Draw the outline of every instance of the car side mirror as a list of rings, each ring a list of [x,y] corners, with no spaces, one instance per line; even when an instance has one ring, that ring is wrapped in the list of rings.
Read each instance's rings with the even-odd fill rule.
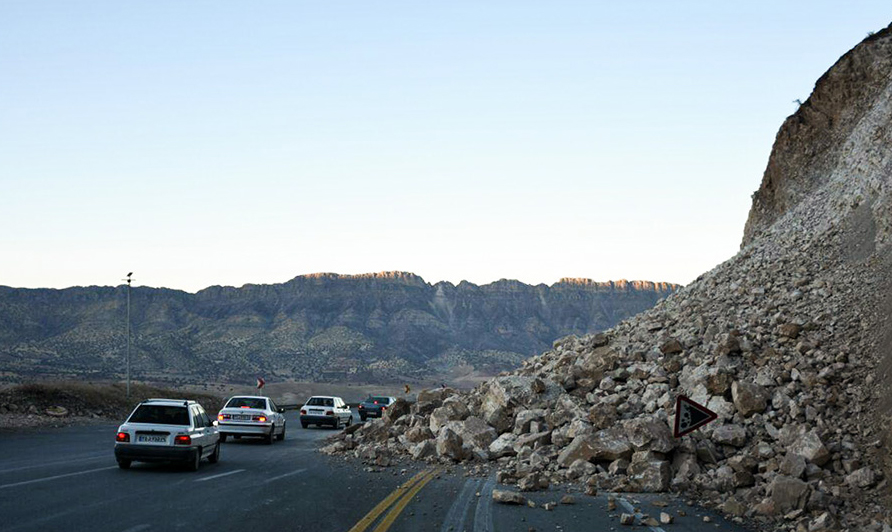
[[[216,420],[215,419],[212,423],[212,424],[214,427],[218,427],[219,426],[219,422]]]

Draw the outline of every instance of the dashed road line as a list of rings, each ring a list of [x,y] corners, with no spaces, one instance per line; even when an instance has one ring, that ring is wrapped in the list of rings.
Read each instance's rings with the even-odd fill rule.
[[[202,482],[219,478],[239,473],[245,471],[245,469],[239,469],[228,472],[201,478],[194,481],[195,482]]]
[[[59,479],[76,476],[118,468],[118,466],[110,466],[101,468],[64,474],[24,481],[0,485],[0,489],[4,489],[22,486]]]
[[[24,466],[20,466],[2,470],[0,470],[0,474],[15,472],[30,469],[50,467],[57,465],[66,465],[79,462],[90,461],[94,461],[102,459],[106,459],[110,456],[108,452],[104,452],[100,454],[91,455],[87,457],[75,458],[62,460],[50,461]]]
[[[294,471],[266,479],[263,483],[269,483],[288,477],[305,472],[308,469],[303,468]]]
[[[141,524],[129,528],[121,532],[140,532],[147,529],[151,528],[151,524]]]

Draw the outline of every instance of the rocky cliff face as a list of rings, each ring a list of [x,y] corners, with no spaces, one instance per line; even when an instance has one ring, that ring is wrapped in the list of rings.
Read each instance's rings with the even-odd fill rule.
[[[889,530],[892,525],[889,478],[892,473],[892,426],[889,382],[892,370],[892,31],[888,28],[866,39],[843,57],[819,81],[812,96],[783,124],[745,229],[743,247],[738,254],[663,301],[602,334],[566,338],[513,373],[491,380],[466,395],[447,390],[422,394],[416,405],[345,435],[325,449],[384,464],[400,453],[435,462],[490,460],[498,464],[498,480],[525,492],[561,483],[580,491],[677,491],[763,528],[816,532]],[[683,394],[717,412],[718,420],[683,438],[672,438],[675,400]]]
[[[429,284],[416,275],[399,271],[353,276],[322,274],[300,276],[284,284],[211,287],[193,295],[179,291],[141,287],[132,290],[133,366],[138,377],[163,379],[170,374],[192,379],[213,375],[214,380],[249,380],[260,373],[269,377],[324,380],[387,380],[446,372],[458,365],[469,365],[493,373],[519,363],[523,359],[548,347],[559,336],[600,331],[650,306],[679,287],[664,283],[634,282],[598,283],[587,280],[564,280],[551,286],[533,286],[505,279],[482,287],[466,282]],[[93,287],[61,290],[33,290],[0,288],[0,362],[8,377],[37,374],[110,376],[120,374],[124,346],[125,288]]]
[[[874,179],[888,169],[889,155],[886,142],[889,134],[885,117],[889,103],[889,75],[892,64],[892,44],[887,36],[891,29],[887,28],[871,36],[840,58],[836,64],[818,80],[811,96],[784,123],[778,132],[760,188],[753,194],[753,204],[744,231],[743,246],[751,243],[785,215],[792,215],[805,199],[810,199],[839,214],[853,203],[876,197],[880,183]],[[832,197],[839,202],[830,206],[824,200]]]

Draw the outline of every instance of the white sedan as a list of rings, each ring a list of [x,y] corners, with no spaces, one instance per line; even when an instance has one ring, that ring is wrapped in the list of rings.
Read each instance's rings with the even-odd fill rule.
[[[271,398],[260,396],[234,396],[227,400],[226,404],[219,412],[217,418],[220,437],[220,442],[225,442],[228,436],[239,438],[243,436],[263,437],[267,444],[272,444],[274,440],[284,440],[286,428],[284,409],[278,407]]]
[[[337,429],[343,424],[349,427],[352,423],[352,411],[345,403],[342,398],[333,396],[315,396],[310,398],[301,408],[300,413],[300,421],[303,428],[307,428],[309,424],[314,424],[318,426],[325,425],[330,425]]]

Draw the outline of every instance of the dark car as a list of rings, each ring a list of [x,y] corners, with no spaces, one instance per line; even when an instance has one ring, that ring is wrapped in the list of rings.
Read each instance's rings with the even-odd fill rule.
[[[389,396],[370,396],[359,404],[358,410],[361,420],[364,421],[369,417],[382,417],[387,408],[395,402],[396,398]]]

